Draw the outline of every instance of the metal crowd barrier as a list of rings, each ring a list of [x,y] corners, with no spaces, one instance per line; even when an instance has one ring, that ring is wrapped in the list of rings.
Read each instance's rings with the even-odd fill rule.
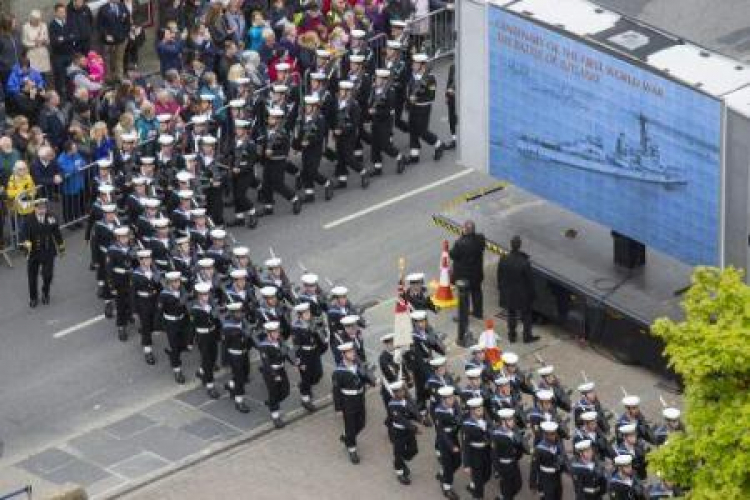
[[[407,30],[416,40],[418,45],[418,49],[434,58],[440,58],[454,55],[456,39],[456,33],[455,14],[453,4],[449,4],[448,6],[437,9],[423,16],[415,17],[411,18],[408,22]]]

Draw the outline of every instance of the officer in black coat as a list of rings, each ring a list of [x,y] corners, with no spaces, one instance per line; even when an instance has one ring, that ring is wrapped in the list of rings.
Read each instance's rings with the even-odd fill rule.
[[[122,74],[122,70],[124,62],[124,51],[127,40],[130,33],[131,23],[131,15],[127,7],[119,0],[111,0],[106,4],[101,6],[97,14],[97,26],[104,48],[104,58],[106,66],[106,75],[112,79],[119,80]]]
[[[47,199],[36,199],[34,206],[34,212],[28,216],[22,227],[22,245],[27,254],[27,266],[30,307],[36,307],[38,303],[38,295],[37,286],[40,269],[42,276],[42,304],[49,304],[50,298],[50,288],[54,271],[54,260],[56,256],[65,254],[65,245],[56,218],[47,212]]]
[[[516,326],[519,315],[523,326],[523,340],[526,344],[540,339],[532,334],[532,310],[535,294],[532,271],[529,256],[520,250],[522,242],[520,236],[514,236],[511,240],[511,251],[500,259],[497,269],[497,280],[501,298],[506,303],[508,335],[510,342],[515,342],[517,338]]]
[[[484,277],[483,268],[483,259],[486,241],[483,234],[476,233],[474,222],[469,220],[464,223],[461,236],[454,244],[450,252],[450,256],[453,262],[453,276],[456,281],[461,280],[467,281],[474,318],[483,319],[483,299],[481,286]]]

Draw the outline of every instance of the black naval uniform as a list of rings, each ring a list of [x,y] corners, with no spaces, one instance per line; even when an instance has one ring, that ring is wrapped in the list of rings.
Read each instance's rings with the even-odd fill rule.
[[[394,60],[387,60],[384,67],[392,72],[392,86],[394,93],[394,108],[395,124],[402,132],[408,132],[408,125],[403,119],[403,114],[407,99],[406,95],[409,78],[409,69],[403,58],[399,57]]]
[[[355,151],[360,124],[362,119],[359,105],[354,98],[350,97],[345,101],[337,100],[337,109],[333,126],[335,138],[337,160],[335,174],[338,180],[337,187],[346,187],[348,168],[362,175],[362,187],[364,188],[368,186],[367,172],[355,155]]]
[[[456,107],[456,97],[455,93],[456,89],[455,84],[455,62],[450,66],[446,89],[446,102],[448,110],[449,128],[454,141],[456,136],[457,130],[458,117]]]
[[[187,307],[185,301],[185,297],[181,290],[176,291],[165,288],[160,293],[158,301],[165,332],[167,335],[169,346],[168,352],[171,366],[175,372],[179,372],[182,364],[181,359],[181,352],[186,349],[190,339],[187,333],[188,318],[187,317]]]
[[[521,491],[523,484],[519,463],[523,455],[529,453],[527,446],[522,433],[516,429],[511,430],[503,426],[496,426],[490,433],[493,446],[493,462],[495,470],[500,478],[500,489],[503,500],[512,500]]]
[[[200,355],[200,367],[198,371],[198,375],[202,382],[209,390],[213,388],[214,378],[214,368],[216,364],[218,356],[218,345],[220,338],[220,331],[221,323],[218,317],[216,308],[210,300],[204,305],[198,299],[193,303],[189,311],[193,330]]]
[[[28,255],[27,267],[29,296],[32,303],[36,303],[38,296],[37,286],[40,269],[42,276],[42,289],[43,301],[48,301],[54,270],[54,261],[55,257],[64,253],[65,245],[57,221],[54,216],[48,213],[41,219],[33,212],[27,218],[23,227],[23,235],[22,239]]]
[[[202,175],[206,177],[203,180],[207,185],[202,189],[206,199],[206,207],[207,215],[215,225],[223,225],[224,221],[223,216],[223,200],[222,177],[215,157],[207,157],[201,154],[198,158]]]
[[[254,171],[254,166],[257,160],[257,146],[247,134],[246,137],[235,139],[233,149],[229,152],[230,162],[232,169],[232,182],[235,217],[237,225],[243,223],[252,228],[257,225],[255,207],[247,192],[251,188],[257,188],[259,184]]]
[[[436,88],[436,80],[433,74],[425,73],[420,76],[412,75],[409,81],[407,91],[409,98],[408,108],[409,114],[410,155],[410,162],[415,163],[419,162],[419,152],[422,140],[432,146],[436,146],[435,160],[439,160],[442,152],[438,137],[429,130],[429,126],[432,104],[435,100]]]
[[[342,412],[344,424],[344,433],[341,439],[350,452],[356,451],[358,434],[363,430],[366,423],[365,385],[375,386],[375,382],[369,373],[363,369],[358,361],[351,366],[342,363],[337,366],[332,375],[334,408],[336,412]]]
[[[427,402],[430,398],[430,392],[427,386],[427,380],[429,379],[431,368],[429,364],[433,351],[438,353],[444,355],[445,351],[436,338],[432,329],[428,327],[428,331],[422,332],[413,331],[412,336],[413,343],[410,349],[406,354],[407,364],[414,377],[417,404],[421,413],[426,416]]]
[[[392,398],[388,404],[388,414],[387,421],[389,428],[389,436],[393,446],[394,461],[393,464],[397,475],[408,480],[410,473],[407,463],[415,457],[418,452],[416,436],[418,428],[414,422],[421,418],[418,409],[405,398],[400,399]]]
[[[392,141],[394,106],[394,90],[390,84],[380,86],[374,86],[369,97],[369,112],[372,123],[371,160],[374,165],[374,174],[377,175],[382,172],[383,153],[397,160],[397,173],[402,173],[405,165],[399,151],[394,145]]]
[[[258,345],[258,349],[260,353],[261,365],[260,369],[267,389],[268,398],[266,403],[274,419],[277,419],[281,403],[290,395],[290,384],[285,367],[287,361],[294,363],[287,346],[280,340],[277,342],[272,342],[267,338],[263,338]]]
[[[485,485],[490,479],[492,475],[492,466],[490,442],[487,423],[484,419],[477,420],[471,416],[464,421],[462,426],[463,438],[463,460],[464,466],[470,468],[471,480],[471,489],[472,497],[476,499],[480,499],[484,498],[484,491]]]
[[[461,423],[462,411],[457,399],[452,407],[447,406],[442,402],[437,405],[434,412],[435,426],[437,437],[437,448],[440,454],[441,473],[440,476],[444,491],[451,490],[453,483],[454,475],[461,465],[461,454],[459,436],[459,432],[461,428]]]
[[[144,268],[142,266],[133,270],[132,277],[133,302],[135,311],[139,318],[140,325],[141,343],[142,347],[150,347],[153,345],[152,334],[155,328],[158,296],[161,289],[161,275],[158,269],[154,267]]]
[[[571,466],[571,474],[573,479],[576,500],[601,500],[606,493],[607,487],[607,480],[604,468],[600,462],[590,461],[584,461],[579,458],[572,461]]]
[[[130,320],[131,314],[130,287],[130,276],[133,266],[133,261],[132,250],[130,246],[123,246],[116,242],[109,246],[107,254],[107,273],[110,289],[115,294],[116,320],[116,325],[119,330],[120,340],[126,341],[127,337],[124,330]]]
[[[244,320],[229,316],[222,323],[222,335],[228,358],[228,363],[230,367],[232,376],[226,387],[230,392],[231,397],[236,399],[245,395],[245,388],[249,375],[249,366],[248,351],[254,346],[254,342],[247,332],[249,326]]]
[[[323,375],[323,367],[321,357],[328,347],[325,337],[325,333],[318,330],[309,322],[298,319],[292,323],[292,337],[294,345],[296,349],[296,357],[299,361],[299,370],[300,374],[299,391],[304,401],[308,401],[312,396],[312,387],[319,383]]]
[[[301,123],[299,139],[302,153],[301,158],[302,166],[301,175],[302,185],[305,192],[305,201],[312,201],[314,197],[314,184],[326,187],[325,200],[331,200],[332,192],[330,188],[330,181],[318,171],[324,153],[325,139],[328,133],[326,119],[319,110],[310,115],[305,115]]]
[[[109,224],[103,220],[99,220],[94,224],[91,239],[91,246],[93,254],[93,259],[96,269],[96,278],[100,297],[106,301],[111,300],[111,295],[108,284],[106,265],[108,249],[114,243],[114,235],[113,231],[116,226],[114,223]]]
[[[388,404],[392,397],[387,385],[398,381],[401,370],[401,365],[395,361],[394,353],[384,349],[380,354],[378,360],[378,364],[382,378],[381,391],[381,395],[384,405],[387,411]]]
[[[611,500],[645,500],[646,498],[642,483],[634,476],[628,477],[617,471],[610,478],[608,489],[608,498]]]
[[[530,475],[530,487],[537,490],[540,494],[543,500],[561,500],[563,496],[562,473],[568,470],[568,464],[563,445],[559,442],[553,443],[543,439],[535,445],[532,459]]]
[[[290,146],[289,135],[278,125],[275,129],[269,129],[262,138],[261,144],[264,150],[263,159],[263,172],[259,197],[264,204],[266,213],[271,213],[274,205],[274,193],[278,193],[287,200],[292,202],[296,201],[296,195],[293,189],[287,186],[284,180]],[[295,214],[299,210],[295,206]]]

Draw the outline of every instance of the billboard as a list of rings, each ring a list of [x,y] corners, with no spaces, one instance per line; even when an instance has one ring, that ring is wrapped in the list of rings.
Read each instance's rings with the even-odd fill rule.
[[[687,263],[715,265],[719,264],[722,108],[721,102],[697,91],[501,9],[489,7],[489,173]]]

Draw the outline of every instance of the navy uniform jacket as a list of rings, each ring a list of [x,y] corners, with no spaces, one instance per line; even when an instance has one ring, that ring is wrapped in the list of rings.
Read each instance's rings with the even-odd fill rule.
[[[576,496],[576,500],[590,500],[601,499],[607,490],[607,480],[605,470],[601,463],[595,462],[587,462],[577,459],[570,464],[570,469],[573,480]]]
[[[23,227],[22,241],[31,244],[28,250],[30,258],[47,259],[53,258],[61,253],[64,249],[64,243],[57,220],[51,214],[46,213],[41,224],[35,213],[31,213],[26,218],[26,223]]]
[[[356,362],[351,368],[342,363],[337,366],[332,375],[333,392],[333,396],[335,411],[352,412],[365,412],[365,399],[364,394],[366,385],[375,386],[375,381],[369,373],[365,371],[360,363]]]

